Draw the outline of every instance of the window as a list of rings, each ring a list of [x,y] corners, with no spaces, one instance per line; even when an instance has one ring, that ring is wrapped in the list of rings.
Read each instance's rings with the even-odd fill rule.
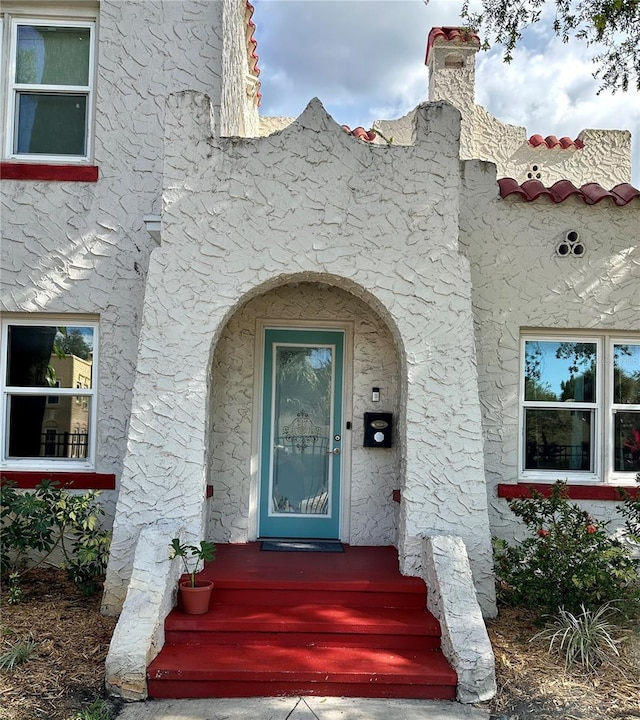
[[[87,162],[91,154],[90,131],[92,121],[95,43],[95,23],[91,21],[13,18],[7,23],[9,59],[5,81],[7,91],[5,157],[11,159],[27,159],[38,162]]]
[[[611,336],[584,337],[531,335],[522,339],[521,450],[520,475],[525,480],[553,480],[566,478],[573,481],[631,480],[640,469],[640,338],[615,338]]]
[[[2,460],[4,465],[17,468],[91,469],[94,463],[95,437],[98,331],[97,323],[58,318],[54,320],[5,320],[2,329],[1,387],[2,391]],[[49,394],[54,387],[56,396]]]

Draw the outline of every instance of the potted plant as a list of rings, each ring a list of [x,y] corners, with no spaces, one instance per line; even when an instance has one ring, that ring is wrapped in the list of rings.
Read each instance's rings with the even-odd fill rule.
[[[204,563],[215,560],[216,547],[214,543],[209,541],[201,541],[199,546],[183,544],[178,538],[173,538],[170,547],[170,560],[180,556],[188,579],[181,579],[179,583],[183,609],[189,614],[203,614],[207,612],[213,586],[213,581],[195,578],[199,571],[204,568]]]

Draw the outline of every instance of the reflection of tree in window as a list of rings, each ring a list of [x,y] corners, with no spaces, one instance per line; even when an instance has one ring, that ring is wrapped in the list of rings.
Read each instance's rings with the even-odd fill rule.
[[[38,394],[9,394],[9,432],[8,453],[9,457],[87,457],[88,441],[86,433],[73,439],[72,422],[87,422],[90,404],[88,395],[80,394],[82,390],[91,390],[91,372],[93,353],[93,328],[69,328],[52,326],[10,325],[8,333],[8,359],[7,386],[18,388],[43,388]],[[48,395],[43,390],[54,387],[67,389],[75,387],[80,391],[75,395]],[[75,411],[71,406],[81,406]],[[72,450],[75,443],[77,450]]]
[[[629,407],[640,405],[640,345],[620,344],[615,344],[613,355],[613,401],[616,406],[614,413],[614,470],[620,472],[640,472],[640,411]]]
[[[56,326],[11,326],[9,330],[8,385],[24,387],[49,387],[49,370],[50,358],[52,353],[56,334]],[[12,396],[11,403],[9,438],[9,455],[16,457],[40,457],[41,431],[45,411],[46,395],[41,396]]]

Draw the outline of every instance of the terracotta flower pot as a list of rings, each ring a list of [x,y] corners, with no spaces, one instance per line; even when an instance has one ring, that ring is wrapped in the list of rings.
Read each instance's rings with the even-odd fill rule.
[[[179,585],[181,594],[183,611],[189,614],[205,614],[208,610],[209,604],[213,587],[213,582],[205,580],[196,580],[196,586],[192,588],[189,580],[180,581]]]

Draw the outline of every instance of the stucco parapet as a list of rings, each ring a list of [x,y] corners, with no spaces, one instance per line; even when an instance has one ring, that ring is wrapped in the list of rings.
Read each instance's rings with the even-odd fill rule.
[[[442,535],[426,537],[423,542],[423,564],[426,582],[429,588],[427,600],[428,609],[434,614],[441,624],[443,652],[458,674],[458,701],[465,703],[485,701],[494,696],[496,691],[495,661],[491,645],[475,593],[468,557],[464,542],[460,537]]]
[[[260,137],[264,137],[280,131],[292,124],[295,120],[295,117],[267,116],[261,116],[259,119],[259,129],[258,134]]]

